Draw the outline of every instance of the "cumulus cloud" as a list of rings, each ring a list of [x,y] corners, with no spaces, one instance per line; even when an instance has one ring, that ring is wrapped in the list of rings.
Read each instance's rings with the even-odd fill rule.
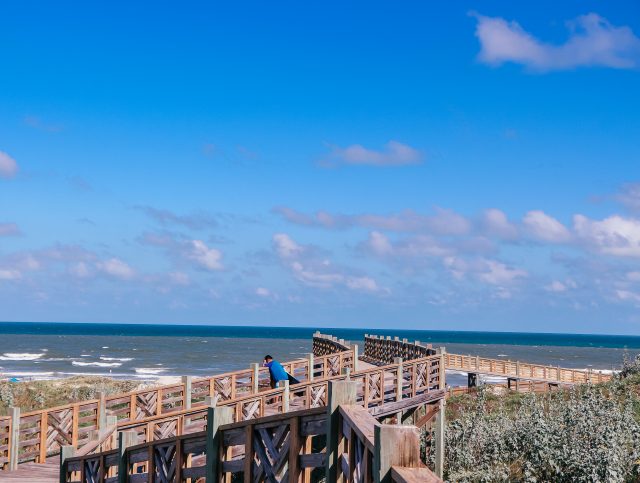
[[[579,239],[589,247],[604,254],[626,257],[640,257],[640,220],[614,215],[599,221],[590,219],[582,215],[574,215],[574,230]]]
[[[135,271],[125,262],[117,258],[112,258],[107,260],[97,263],[97,268],[104,273],[115,278],[123,280],[129,280],[135,277]]]
[[[517,63],[537,71],[562,70],[597,66],[624,69],[637,68],[640,64],[640,40],[628,26],[613,26],[609,21],[595,13],[590,13],[579,17],[567,23],[569,36],[564,43],[554,44],[542,41],[526,31],[516,21],[509,21],[499,17],[491,17],[475,14],[477,24],[475,33],[481,44],[481,50],[478,56],[480,61],[493,66],[498,66],[508,62]]]
[[[141,211],[153,220],[163,226],[180,226],[194,230],[200,230],[214,228],[218,226],[218,222],[213,215],[203,212],[197,212],[185,215],[179,215],[169,210],[156,208],[144,205],[146,206],[136,206],[135,208]]]
[[[277,253],[281,258],[288,259],[295,258],[302,254],[303,248],[299,245],[288,235],[284,233],[278,233],[273,235],[273,244],[275,249]]]
[[[273,248],[280,259],[298,281],[308,286],[327,289],[342,286],[350,290],[365,292],[386,292],[386,289],[382,289],[373,278],[351,273],[343,267],[336,267],[327,258],[319,259],[315,256],[313,248],[308,246],[303,246],[294,241],[289,235],[282,233],[273,235]]]
[[[7,236],[17,236],[21,234],[21,232],[17,224],[13,223],[0,223],[0,237]]]
[[[223,270],[223,266],[221,261],[222,253],[217,249],[208,247],[202,240],[192,240],[190,243],[190,248],[187,252],[187,257],[195,262],[202,268],[211,271]]]
[[[523,225],[528,234],[537,240],[545,242],[558,243],[563,243],[569,241],[571,237],[569,230],[561,223],[556,219],[539,210],[535,210],[527,212],[523,219]]]
[[[565,292],[571,289],[576,289],[577,285],[573,280],[569,279],[563,282],[558,280],[554,280],[549,284],[544,287],[546,291],[557,293]]]
[[[348,215],[342,214],[333,214],[323,211],[310,215],[299,212],[291,208],[283,207],[278,207],[273,210],[288,221],[299,225],[332,229],[341,228],[359,227],[376,230],[404,232],[427,232],[440,235],[462,235],[468,233],[471,228],[471,222],[465,217],[452,210],[436,207],[433,214],[421,214],[411,210],[407,210],[397,213],[387,215],[375,214]]]
[[[494,208],[485,210],[481,215],[480,222],[482,230],[487,236],[508,240],[513,240],[517,239],[519,234],[516,225],[510,222],[504,212]]]
[[[16,161],[9,155],[5,152],[0,151],[0,178],[12,178],[17,174],[18,170],[18,165]]]
[[[528,276],[528,272],[524,270],[509,266],[502,262],[495,260],[481,257],[472,259],[467,259],[460,257],[452,256],[454,257],[445,257],[443,261],[444,265],[455,278],[462,279],[469,275],[480,281],[491,285],[500,286],[508,286],[520,279]]]
[[[413,165],[421,163],[423,159],[422,153],[418,150],[408,145],[392,140],[386,144],[382,150],[369,149],[359,144],[354,144],[343,148],[338,146],[332,146],[331,152],[320,163],[325,166],[331,166],[339,164],[361,165],[384,166],[400,166]]]
[[[368,239],[363,246],[366,251],[378,257],[388,257],[416,259],[427,257],[443,257],[455,253],[455,247],[451,244],[445,244],[430,236],[424,235],[419,235],[406,238],[393,242],[384,234],[378,231],[374,231],[369,234]]]

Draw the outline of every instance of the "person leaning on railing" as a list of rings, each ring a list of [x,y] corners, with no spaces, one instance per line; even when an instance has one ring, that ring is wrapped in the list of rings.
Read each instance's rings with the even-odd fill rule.
[[[280,381],[289,381],[289,384],[292,385],[298,384],[301,382],[291,375],[292,374],[287,373],[282,364],[275,360],[273,358],[271,355],[265,355],[263,365],[269,368],[270,378],[270,383],[272,388],[276,388]]]

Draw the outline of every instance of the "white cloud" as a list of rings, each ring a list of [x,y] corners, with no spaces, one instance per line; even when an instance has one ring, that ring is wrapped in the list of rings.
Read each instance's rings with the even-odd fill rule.
[[[485,272],[480,274],[480,278],[485,282],[496,285],[501,285],[510,284],[516,279],[525,277],[529,274],[526,271],[509,267],[503,263],[492,260],[486,260],[486,268]]]
[[[13,223],[0,223],[0,237],[5,236],[16,236],[21,234],[21,232],[17,224]]]
[[[87,278],[91,276],[91,272],[89,268],[85,262],[79,262],[74,264],[69,267],[69,273],[75,277],[82,279]]]
[[[507,240],[515,240],[518,236],[518,230],[516,226],[509,221],[505,213],[498,209],[486,209],[481,216],[481,223],[483,231],[489,236]]]
[[[417,164],[421,163],[423,158],[422,153],[416,149],[402,143],[391,140],[385,145],[383,150],[375,150],[366,148],[359,144],[350,145],[344,148],[333,146],[332,150],[326,159],[321,162],[325,165],[332,165],[341,163],[355,165],[392,166],[399,166]]]
[[[272,297],[272,294],[270,290],[266,288],[262,287],[258,287],[255,291],[256,295],[257,295],[264,298],[268,298]]]
[[[527,32],[515,21],[510,22],[502,18],[476,15],[477,21],[476,33],[481,45],[481,50],[478,56],[479,60],[485,63],[496,66],[509,62],[520,64],[532,69],[542,71],[573,69],[579,67],[597,66],[624,69],[637,68],[640,64],[640,40],[628,26],[615,27],[602,17],[594,13],[589,13],[578,17],[567,24],[570,34],[564,43],[556,45],[544,42]]]
[[[582,215],[574,215],[574,230],[579,238],[590,247],[602,253],[611,255],[627,257],[640,257],[640,220],[613,215],[600,221],[592,220]]]
[[[528,234],[540,241],[555,243],[563,243],[569,241],[571,237],[569,230],[561,223],[557,220],[541,211],[537,210],[527,212],[523,219],[523,224]]]
[[[310,216],[287,207],[280,207],[273,210],[281,215],[288,221],[295,224],[333,229],[337,228],[360,227],[376,230],[403,232],[427,232],[439,235],[462,235],[468,233],[472,227],[468,219],[452,210],[436,207],[433,214],[425,215],[409,210],[387,215],[375,214],[348,215],[340,214],[332,214],[322,211]]]
[[[626,277],[629,281],[634,282],[640,282],[640,271],[634,271],[632,272],[628,272],[626,275]]]
[[[369,239],[367,243],[371,251],[376,255],[380,256],[384,256],[391,255],[394,250],[392,245],[388,238],[384,234],[374,231],[369,234]]]
[[[276,251],[280,257],[285,258],[294,258],[302,254],[303,248],[294,241],[289,235],[282,233],[278,233],[273,235],[273,243]]]
[[[15,280],[20,279],[22,275],[20,271],[12,269],[0,269],[0,280]]]
[[[135,272],[128,264],[121,260],[117,258],[112,258],[96,264],[97,268],[106,274],[119,279],[126,280],[130,280],[135,276]]]
[[[559,281],[555,280],[554,281],[545,287],[545,290],[552,292],[560,293],[561,292],[565,292],[567,289],[566,285]]]
[[[7,153],[0,151],[0,177],[5,178],[12,178],[17,174],[18,170],[18,166],[16,161],[10,156]]]
[[[369,277],[348,277],[345,279],[345,283],[348,288],[354,290],[371,292],[375,292],[380,291],[377,282],[373,279]]]
[[[640,294],[631,291],[625,290],[617,290],[616,289],[615,294],[618,299],[622,301],[628,301],[638,303],[640,303]]]
[[[208,247],[202,240],[192,240],[186,256],[190,259],[195,262],[201,267],[207,270],[214,271],[223,269],[223,266],[221,262],[222,254],[218,249]]]

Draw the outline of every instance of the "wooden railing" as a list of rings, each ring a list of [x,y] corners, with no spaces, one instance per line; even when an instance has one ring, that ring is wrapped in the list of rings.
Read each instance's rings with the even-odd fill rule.
[[[453,354],[445,353],[445,360],[446,369],[457,370],[479,374],[484,374],[509,378],[561,384],[601,383],[611,379],[611,375],[593,371],[565,368],[505,360],[493,359],[476,356]]]
[[[313,334],[313,354],[317,356],[327,355],[351,350],[352,348],[351,344],[343,339],[339,339],[333,336],[321,333],[318,331]]]
[[[394,362],[396,358],[401,358],[406,361],[425,357],[435,355],[436,351],[431,344],[423,345],[419,341],[409,342],[406,338],[401,340],[397,337],[392,338],[388,337],[365,334],[364,356],[363,359],[369,362],[379,364],[389,364]]]
[[[44,463],[49,456],[59,453],[61,446],[70,445],[78,448],[88,443],[92,432],[105,427],[107,414],[118,417],[118,427],[134,422],[187,410],[193,407],[204,406],[206,396],[218,403],[242,399],[271,389],[268,369],[254,363],[250,369],[226,373],[205,378],[184,377],[181,383],[156,387],[127,393],[108,396],[103,395],[99,398],[46,409],[21,413],[16,407],[11,417],[0,419],[0,469],[17,468],[18,463],[33,461]],[[284,369],[302,381],[332,378],[356,367],[356,357],[353,349],[317,357],[310,354],[308,358],[283,363]]]
[[[429,481],[416,479],[412,475],[428,475],[434,483],[441,481],[420,462],[418,433],[414,426],[382,426],[360,405],[356,407],[357,382],[331,381],[329,386],[331,405],[237,422],[232,422],[236,415],[232,407],[209,407],[204,418],[204,429],[194,433],[179,435],[157,441],[139,442],[135,431],[120,432],[119,449],[98,454],[63,458],[61,468],[61,481],[69,483],[147,481],[172,482],[195,481],[204,477],[208,483],[237,481],[239,477],[246,482],[290,482],[309,483],[323,479],[336,482],[335,475],[338,471],[345,482],[371,483],[385,481],[406,482]],[[362,447],[367,452],[368,472],[358,472],[356,463],[349,467],[349,462],[361,460]]]
[[[358,385],[357,402],[367,408],[374,408],[381,405],[394,403],[402,405],[401,401],[408,400],[427,394],[433,395],[433,401],[444,397],[441,359],[438,355],[404,363],[372,368],[348,374],[309,381],[291,387],[287,385],[275,389],[224,401],[207,401],[218,406],[231,408],[234,422],[240,422],[268,416],[287,413],[292,411],[326,406],[330,381],[350,380]],[[135,431],[137,441],[143,443],[205,430],[207,406],[200,406],[190,409],[119,424],[119,430]]]
[[[611,375],[597,371],[574,369],[498,359],[494,359],[467,355],[449,354],[442,347],[440,351],[445,355],[445,365],[447,370],[457,370],[479,374],[484,374],[509,378],[560,384],[596,383],[605,382],[611,379]],[[406,339],[403,339],[371,335],[365,335],[364,360],[372,363],[385,364],[391,363],[398,357],[408,360],[436,353],[430,344],[424,345],[418,341],[410,342]]]

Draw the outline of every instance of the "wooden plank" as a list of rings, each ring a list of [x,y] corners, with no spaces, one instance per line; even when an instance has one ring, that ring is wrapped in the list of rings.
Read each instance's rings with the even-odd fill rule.
[[[391,475],[393,482],[398,483],[442,483],[443,481],[435,475],[432,471],[427,468],[408,468],[396,466],[392,466],[391,471]]]

